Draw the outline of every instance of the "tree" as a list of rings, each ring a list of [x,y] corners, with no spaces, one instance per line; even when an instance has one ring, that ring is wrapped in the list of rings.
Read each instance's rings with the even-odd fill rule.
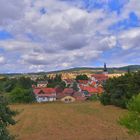
[[[138,94],[139,92],[140,94],[140,71],[138,72],[133,73],[131,72],[132,73],[127,73],[124,75],[117,78],[113,78],[109,79],[105,82],[103,86],[105,91],[101,97],[101,103],[105,104],[104,103],[105,100],[106,104],[105,102],[106,106],[108,101],[108,104],[110,104],[124,108],[126,108],[126,106],[128,102],[133,96]],[[106,99],[103,99],[104,98]]]
[[[30,89],[32,85],[32,82],[30,78],[22,77],[20,77],[18,81],[18,86],[24,89]]]
[[[23,89],[18,87],[14,89],[10,94],[10,98],[11,102],[16,103],[31,103],[35,101],[35,97],[32,90],[30,89]]]
[[[127,106],[129,113],[121,118],[120,117],[119,123],[127,128],[128,128],[130,133],[139,133],[140,135],[140,94],[136,96],[135,96],[131,99],[127,105]]]
[[[79,91],[79,89],[76,81],[74,81],[72,86],[73,90],[78,91]]]
[[[16,115],[16,112],[11,110],[10,109],[7,105],[8,105],[5,99],[1,96],[0,97],[0,140],[10,140],[14,139],[14,137],[10,135],[7,129],[7,126],[12,125],[14,125],[16,123],[14,119],[12,117]]]
[[[78,75],[76,76],[76,80],[88,80],[88,76],[84,74],[85,75]]]

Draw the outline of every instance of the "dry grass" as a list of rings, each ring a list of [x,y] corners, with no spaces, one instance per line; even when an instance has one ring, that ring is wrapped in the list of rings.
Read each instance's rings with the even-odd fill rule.
[[[39,104],[27,105],[12,105],[11,108],[20,111],[20,114],[15,119],[20,121],[14,126],[10,127],[10,131],[15,134],[18,135],[17,139],[22,140],[139,140],[140,138],[140,137],[129,136],[126,130],[117,124],[117,119],[127,111],[111,106],[103,106],[98,102],[92,103],[94,102],[86,102],[84,103],[63,104],[61,103]]]

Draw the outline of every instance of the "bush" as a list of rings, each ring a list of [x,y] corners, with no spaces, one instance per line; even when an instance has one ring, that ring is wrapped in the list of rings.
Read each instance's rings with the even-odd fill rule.
[[[14,138],[15,137],[11,136],[6,128],[8,127],[6,126],[13,125],[16,123],[13,119],[12,117],[16,115],[16,112],[10,110],[10,108],[9,108],[7,103],[4,98],[0,95],[0,140],[13,140]]]
[[[88,100],[93,101],[97,101],[99,99],[98,95],[92,95],[92,96],[88,98]]]
[[[100,100],[103,105],[109,105],[110,103],[110,95],[106,93],[104,93],[100,96]]]
[[[140,94],[136,96],[131,99],[127,105],[127,107],[129,111],[129,113],[123,117],[121,119],[120,117],[119,123],[127,128],[128,128],[130,133],[139,133],[140,135]]]
[[[10,101],[13,103],[31,103],[35,101],[35,97],[32,90],[30,89],[22,89],[17,87],[17,88],[14,89],[10,94]]]

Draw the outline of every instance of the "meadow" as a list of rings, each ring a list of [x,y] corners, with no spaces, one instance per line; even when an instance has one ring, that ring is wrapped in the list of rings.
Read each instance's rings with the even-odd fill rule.
[[[140,138],[139,136],[133,136],[128,134],[126,129],[119,125],[117,122],[118,118],[128,112],[126,110],[118,108],[119,107],[109,106],[104,106],[102,105],[98,102],[88,102],[78,103],[66,104],[55,102],[57,103],[35,104],[21,104],[11,105],[10,107],[15,110],[18,110],[19,114],[14,118],[18,121],[16,125],[9,128],[11,133],[18,136],[15,138],[18,140],[139,140]]]

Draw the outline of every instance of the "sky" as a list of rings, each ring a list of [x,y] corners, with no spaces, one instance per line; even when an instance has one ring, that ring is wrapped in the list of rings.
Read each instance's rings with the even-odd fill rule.
[[[46,71],[50,71],[70,68],[75,67],[102,67],[105,61],[109,67],[116,67],[136,64],[140,64],[140,0],[0,0],[0,73],[20,73]]]

